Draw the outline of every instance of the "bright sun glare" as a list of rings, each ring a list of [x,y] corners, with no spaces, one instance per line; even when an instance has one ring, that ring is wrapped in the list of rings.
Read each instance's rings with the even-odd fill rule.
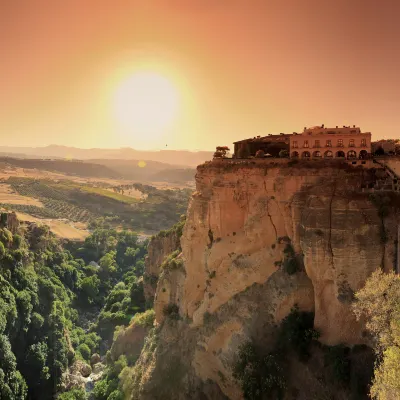
[[[119,124],[132,133],[148,135],[146,139],[155,139],[160,137],[166,128],[172,124],[176,116],[178,107],[178,94],[176,89],[172,83],[165,77],[156,73],[150,72],[141,72],[133,75],[123,81],[115,92],[114,103],[114,108],[115,116]]]

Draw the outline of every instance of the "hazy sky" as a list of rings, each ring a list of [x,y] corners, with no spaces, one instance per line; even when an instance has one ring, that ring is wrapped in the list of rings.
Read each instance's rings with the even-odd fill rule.
[[[364,131],[371,131],[374,138],[399,137],[400,113],[400,0],[109,0],[0,0],[0,129],[1,145],[34,145],[62,144],[83,147],[104,147],[165,148],[213,150],[216,145],[230,145],[233,141],[252,136],[272,133],[300,131],[305,127],[324,123],[329,126],[358,124]],[[168,80],[179,95],[179,105],[174,123],[153,137],[136,129],[122,128],[113,112],[115,92],[138,68],[160,75]]]

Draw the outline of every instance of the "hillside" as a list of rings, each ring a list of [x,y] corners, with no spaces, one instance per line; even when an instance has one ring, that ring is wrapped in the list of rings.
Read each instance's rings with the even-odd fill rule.
[[[0,152],[8,154],[17,153],[20,155],[31,156],[42,158],[61,158],[86,160],[93,159],[109,159],[140,160],[145,160],[158,162],[175,165],[195,167],[203,162],[212,158],[213,152],[205,151],[172,150],[150,151],[141,151],[130,148],[110,149],[101,149],[97,148],[87,149],[83,149],[72,147],[52,145],[43,147],[18,147],[0,146]]]
[[[143,182],[147,181],[150,182],[165,181],[173,183],[184,183],[194,180],[195,170],[194,168],[180,168],[176,165],[162,163],[154,161],[138,160],[98,159],[92,159],[88,161],[84,161],[84,165],[88,162],[98,164],[104,166],[117,173],[121,179],[135,180]],[[175,162],[179,162],[178,158]]]
[[[151,186],[137,183],[117,186],[94,184],[83,184],[68,180],[37,179],[27,178],[9,177],[7,180],[0,182],[2,186],[10,187],[14,193],[5,197],[4,202],[0,202],[0,207],[28,214],[35,217],[51,219],[65,219],[78,223],[86,223],[90,227],[106,224],[108,226],[118,226],[137,231],[157,231],[170,227],[186,210],[191,190],[187,189],[177,190],[159,190]],[[7,198],[12,198],[18,194],[19,204],[6,203]],[[30,200],[23,204],[21,200],[25,197]],[[34,203],[31,199],[37,199],[40,203]]]
[[[70,160],[49,160],[18,158],[0,157],[0,162],[5,166],[54,172],[75,176],[91,178],[103,178],[116,179],[135,180],[140,182],[163,181],[184,184],[194,179],[195,170],[186,168],[178,168],[174,165],[151,161],[125,160],[112,160],[98,159],[86,161]]]

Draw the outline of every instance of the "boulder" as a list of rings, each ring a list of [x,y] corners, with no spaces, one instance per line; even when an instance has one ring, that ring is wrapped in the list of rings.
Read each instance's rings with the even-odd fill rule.
[[[95,364],[99,363],[101,360],[101,358],[99,354],[98,353],[94,353],[91,357],[90,363],[92,367]]]

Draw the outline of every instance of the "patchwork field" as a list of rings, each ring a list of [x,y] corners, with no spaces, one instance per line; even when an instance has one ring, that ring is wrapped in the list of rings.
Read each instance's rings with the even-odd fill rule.
[[[159,189],[153,186],[135,183],[116,181],[91,181],[87,179],[67,179],[63,176],[39,172],[36,176],[32,171],[23,171],[24,175],[11,173],[8,177],[3,169],[0,181],[0,207],[5,210],[14,211],[23,215],[26,221],[28,217],[36,221],[40,220],[49,226],[57,235],[68,238],[83,238],[89,230],[100,226],[134,230],[137,232],[147,234],[168,228],[173,225],[186,210],[191,189]]]
[[[16,193],[10,185],[6,184],[0,184],[0,203],[17,204],[22,204],[34,206],[39,207],[43,207],[43,204],[37,199],[26,196],[23,196]]]

